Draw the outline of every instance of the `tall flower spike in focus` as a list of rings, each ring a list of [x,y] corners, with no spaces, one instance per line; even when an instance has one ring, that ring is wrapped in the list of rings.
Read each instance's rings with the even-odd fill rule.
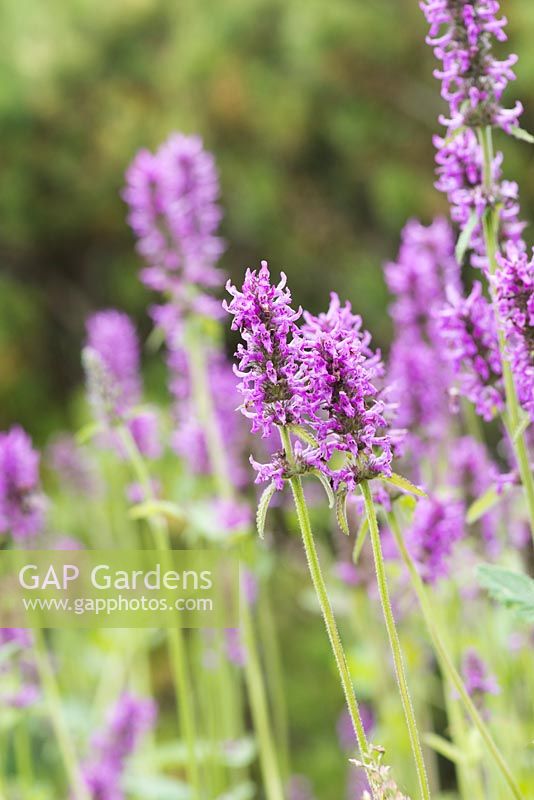
[[[371,335],[362,328],[362,317],[352,314],[350,302],[342,306],[336,293],[332,293],[328,312],[316,316],[304,312],[305,324],[301,327],[303,360],[308,386],[310,423],[319,446],[315,466],[330,476],[336,488],[343,484],[349,493],[360,481],[391,473],[391,464],[396,433],[389,430],[389,422],[394,410],[380,385],[385,371],[379,352],[375,352],[370,348]],[[342,467],[331,469],[326,465],[337,451],[347,454]]]
[[[518,60],[514,53],[501,60],[496,59],[492,52],[493,41],[504,42],[507,38],[504,29],[507,23],[506,17],[499,17],[499,2],[492,0],[425,0],[420,4],[430,26],[427,43],[433,47],[435,55],[442,63],[442,68],[433,74],[442,81],[442,96],[450,106],[451,118],[443,121],[452,128],[497,126],[508,132],[517,124],[523,109],[521,103],[517,102],[513,109],[507,110],[502,105],[501,100],[508,83],[515,78],[512,68]]]
[[[46,502],[40,486],[39,469],[39,453],[33,448],[31,440],[27,433],[19,426],[14,426],[9,431],[0,433],[0,533],[10,533],[17,539],[27,538],[35,535],[43,529]]]
[[[534,423],[534,257],[530,261],[525,253],[509,244],[505,255],[498,255],[499,268],[495,276],[494,281],[500,317],[503,322],[506,337],[507,351],[516,383],[519,401]]]
[[[227,290],[234,298],[229,302],[224,302],[224,309],[234,316],[231,329],[240,331],[245,344],[239,344],[236,355],[240,362],[235,371],[240,380],[238,389],[243,399],[241,410],[252,422],[252,432],[261,431],[266,438],[273,432],[273,427],[301,423],[306,392],[300,361],[300,341],[295,335],[299,332],[295,321],[301,316],[301,310],[295,311],[291,306],[291,297],[284,272],[278,285],[272,285],[267,262],[262,260],[260,271],[247,269],[241,292],[228,281]]]

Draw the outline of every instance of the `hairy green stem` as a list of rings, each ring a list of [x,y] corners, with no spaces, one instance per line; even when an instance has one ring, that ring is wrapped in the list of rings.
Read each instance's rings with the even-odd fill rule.
[[[188,752],[187,772],[196,798],[201,798],[200,776],[196,752],[196,727],[192,683],[182,628],[177,625],[167,629],[168,646],[173,667],[173,677],[175,686],[177,710]],[[155,496],[150,475],[143,458],[126,426],[120,426],[119,435],[134,472],[143,490],[146,501],[155,501]],[[149,515],[148,522],[157,549],[167,556],[171,553],[167,524],[164,518],[159,515]]]
[[[363,480],[361,485],[369,527],[379,592],[388,636],[394,663],[397,680],[409,735],[412,752],[416,767],[421,797],[425,800],[430,800],[430,792],[419,734],[406,678],[403,656],[391,606],[376,514],[371,492],[368,482]]]
[[[525,431],[519,431],[522,416],[513,374],[506,353],[506,340],[493,286],[490,281],[489,287],[497,323],[499,348],[501,360],[506,403],[506,414],[504,420],[512,446],[514,449],[529,512],[531,531],[534,541],[534,475],[530,467]],[[498,241],[499,213],[498,209],[494,208],[483,218],[483,231],[490,276],[494,275],[498,266],[496,257],[499,249]],[[484,187],[490,192],[492,183],[493,144],[491,126],[477,132],[483,155]]]
[[[41,685],[43,689],[51,721],[68,778],[76,800],[91,800],[90,794],[83,780],[71,736],[63,716],[60,692],[53,669],[50,662],[42,630],[35,628],[33,651]]]
[[[482,737],[515,800],[524,800],[520,790],[505,760],[485,723],[473,702],[449,654],[435,620],[433,609],[424,584],[406,547],[395,512],[393,511],[387,514],[389,525],[404,563],[408,570],[414,590],[418,598],[422,613],[440,665],[442,672],[454,687],[458,694],[470,718]]]
[[[310,520],[300,477],[296,475],[289,480],[292,491],[307,560],[313,584],[322,613],[330,642],[337,666],[342,687],[361,755],[363,761],[368,757],[370,751],[362,721],[347,661],[327,591],[314,541]],[[293,464],[293,452],[289,432],[284,428],[280,428],[280,435],[285,452],[289,462]]]

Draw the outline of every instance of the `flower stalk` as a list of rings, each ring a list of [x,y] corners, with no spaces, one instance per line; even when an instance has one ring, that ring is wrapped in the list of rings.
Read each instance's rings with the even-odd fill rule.
[[[443,638],[436,623],[433,609],[424,584],[408,551],[397,518],[396,514],[393,510],[386,515],[398,549],[405,565],[409,573],[413,588],[417,596],[423,616],[437,656],[441,669],[456,691],[473,723],[481,735],[510,791],[515,800],[525,800],[512,774],[504,757],[501,753],[482,717],[471,699],[462,679],[453,662],[444,643]]]
[[[364,500],[374,558],[377,581],[387,632],[394,663],[397,680],[411,745],[412,752],[416,767],[421,797],[425,800],[430,800],[430,791],[417,724],[405,673],[404,662],[400,643],[391,606],[376,513],[368,481],[362,481],[361,488]]]

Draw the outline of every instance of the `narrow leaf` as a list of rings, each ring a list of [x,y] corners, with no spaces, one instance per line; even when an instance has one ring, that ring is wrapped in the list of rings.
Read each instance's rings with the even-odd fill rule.
[[[156,500],[149,500],[133,506],[129,511],[129,517],[135,520],[145,519],[159,515],[166,516],[176,520],[183,521],[185,517],[184,511],[176,504],[170,501]]]
[[[104,430],[102,423],[92,422],[84,426],[77,432],[75,437],[77,443],[81,445],[86,443],[93,439],[96,435]]]
[[[302,426],[298,425],[287,425],[289,431],[306,443],[315,448],[317,448],[319,445],[315,438],[307,429]]]
[[[489,593],[494,599],[506,607],[515,610],[524,620],[534,622],[534,580],[528,575],[494,565],[483,564],[477,568],[477,575],[479,582]]]
[[[520,127],[512,127],[510,130],[510,134],[519,140],[521,140],[534,145],[534,136],[527,131]]]
[[[522,436],[525,431],[526,431],[530,424],[530,418],[528,415],[524,415],[522,420],[519,424],[512,436],[513,441],[514,445]]]
[[[472,212],[458,239],[455,250],[456,261],[461,265],[463,261],[466,252],[469,247],[474,230],[479,220],[476,210]]]
[[[465,752],[448,740],[434,733],[427,733],[422,737],[427,745],[436,752],[455,764],[468,764],[473,760]]]
[[[326,476],[319,470],[313,470],[311,474],[318,478],[322,484],[325,490],[328,500],[329,508],[333,508],[335,501],[334,493],[331,486],[330,482]]]
[[[368,521],[367,517],[364,517],[360,525],[357,535],[352,555],[352,562],[356,565],[359,559],[360,554],[368,534],[369,528]]]
[[[425,491],[414,484],[406,478],[393,472],[391,476],[382,476],[382,480],[395,486],[411,494],[421,497],[428,497]]]
[[[257,528],[260,538],[264,539],[264,533],[266,517],[270,502],[276,490],[276,486],[274,482],[271,482],[263,492],[259,502],[256,517]]]
[[[471,504],[467,511],[466,521],[469,525],[473,524],[501,501],[501,495],[497,492],[496,488],[492,486]]]
[[[335,496],[335,511],[338,524],[340,528],[345,535],[350,536],[350,529],[348,523],[346,512],[346,508],[347,496],[346,492],[337,492]]]

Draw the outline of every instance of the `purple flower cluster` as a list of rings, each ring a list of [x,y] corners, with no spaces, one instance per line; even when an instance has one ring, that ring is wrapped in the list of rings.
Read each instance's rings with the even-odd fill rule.
[[[247,270],[242,292],[228,284],[228,290],[234,299],[224,307],[234,316],[232,327],[239,330],[245,343],[238,346],[239,365],[235,372],[241,379],[238,388],[243,398],[241,409],[252,421],[252,430],[269,437],[275,426],[304,426],[312,437],[305,447],[296,441],[293,472],[305,472],[312,468],[319,469],[332,480],[336,489],[342,485],[350,492],[360,480],[390,473],[395,435],[388,428],[392,407],[380,385],[385,374],[380,354],[370,350],[370,334],[363,330],[361,317],[353,314],[349,303],[342,306],[337,295],[332,293],[328,312],[315,316],[305,312],[303,326],[296,326],[301,312],[293,310],[285,275],[277,286],[271,284],[267,263],[263,261],[259,272]],[[270,464],[262,465],[252,460],[260,481],[274,479],[279,489],[288,475],[288,465],[283,452],[274,452]],[[344,462],[333,470],[328,463],[335,453],[344,453]]]
[[[243,398],[241,409],[244,415],[252,420],[252,433],[260,431],[265,438],[272,433],[273,427],[300,423],[303,418],[306,389],[300,362],[301,341],[297,338],[298,329],[296,323],[301,314],[301,310],[295,311],[291,306],[291,294],[286,285],[287,280],[283,272],[278,285],[272,285],[267,262],[262,261],[260,271],[247,270],[241,292],[228,281],[227,288],[233,299],[228,303],[224,301],[224,309],[233,315],[232,329],[240,331],[245,344],[239,344],[236,355],[240,362],[235,371],[240,380],[238,389]]]
[[[464,536],[464,519],[465,509],[462,502],[450,500],[442,500],[435,496],[431,496],[418,502],[410,530],[407,537],[407,544],[424,581],[433,584],[449,575],[450,561],[455,543]]]
[[[141,401],[142,387],[140,372],[140,349],[137,334],[133,323],[127,314],[114,309],[109,309],[93,314],[87,321],[87,342],[83,353],[83,357],[87,378],[89,398],[96,418],[106,426],[118,421],[126,423],[135,442],[141,453],[148,458],[155,458],[159,456],[161,448],[159,437],[158,422],[155,413],[149,410],[135,411],[135,406]]]
[[[451,217],[459,226],[460,230],[464,230],[475,215],[477,220],[470,237],[469,247],[472,252],[471,264],[486,271],[488,267],[482,225],[480,221],[485,211],[491,208],[499,207],[500,237],[503,242],[511,242],[520,246],[525,223],[520,220],[519,192],[517,182],[502,180],[502,153],[497,153],[492,160],[489,185],[485,185],[483,171],[483,154],[475,132],[469,129],[443,137],[435,137],[437,172],[438,177],[436,188],[447,196],[451,207]]]
[[[506,252],[506,256],[498,255],[499,267],[494,280],[500,317],[504,325],[508,354],[516,382],[519,400],[534,422],[534,257],[531,261],[523,251],[509,245]]]
[[[461,497],[467,506],[482,496],[491,486],[496,484],[501,479],[497,472],[496,465],[492,462],[485,445],[469,436],[465,436],[456,439],[451,450],[450,463],[450,486],[461,491]],[[494,555],[498,548],[497,531],[499,519],[496,509],[492,509],[481,517],[479,523],[480,531],[489,555]]]
[[[373,478],[380,474],[390,474],[395,440],[388,429],[393,407],[380,387],[385,371],[379,351],[373,352],[370,347],[371,335],[362,328],[362,317],[353,314],[349,302],[342,306],[337,295],[332,293],[328,311],[315,317],[305,311],[305,322],[301,329],[302,341],[302,359],[308,387],[308,404],[309,423],[319,444],[318,452],[312,457],[315,466],[330,475],[336,489],[342,482],[350,492],[361,480]],[[344,465],[334,470],[325,466],[336,452],[345,452],[348,457]]]
[[[430,26],[427,42],[433,47],[435,55],[442,63],[442,68],[434,72],[435,76],[442,81],[442,96],[450,106],[451,118],[445,121],[453,129],[461,126],[474,127],[497,126],[507,131],[516,126],[523,109],[518,101],[512,110],[505,110],[501,104],[502,96],[507,84],[516,77],[511,69],[517,61],[517,56],[512,54],[500,61],[495,58],[492,52],[493,41],[503,42],[507,39],[504,29],[507,23],[506,17],[499,17],[499,3],[495,0],[425,0],[420,4]]]
[[[487,667],[474,648],[470,648],[465,653],[462,662],[462,674],[467,691],[481,711],[487,716],[487,712],[484,708],[484,699],[486,694],[497,695],[500,690],[496,678],[492,675],[488,674]]]
[[[459,269],[455,259],[453,234],[450,224],[443,218],[436,218],[428,228],[415,220],[410,220],[404,228],[397,262],[386,263],[384,270],[387,285],[395,299],[390,309],[395,328],[395,336],[389,359],[388,377],[399,408],[397,420],[398,424],[409,431],[410,444],[420,453],[423,438],[429,442],[442,436],[448,413],[447,395],[450,379],[448,363],[444,358],[437,329],[436,310],[445,301],[446,286],[459,287]]]
[[[127,170],[123,197],[129,207],[128,221],[138,239],[138,250],[149,265],[142,273],[142,280],[149,288],[170,293],[179,298],[187,285],[215,286],[221,284],[222,278],[215,265],[223,250],[223,243],[216,233],[221,217],[221,211],[218,204],[219,186],[215,162],[212,154],[204,150],[200,137],[173,133],[154,154],[147,150],[140,151]]]
[[[33,448],[30,436],[21,428],[15,425],[7,432],[0,432],[0,533],[11,533],[13,537],[20,539],[32,537],[41,531],[44,523],[45,499],[40,487],[39,470],[39,453]]]
[[[448,292],[448,303],[440,312],[439,325],[442,338],[444,355],[449,361],[457,380],[457,391],[473,403],[477,413],[486,420],[490,420],[503,408],[504,404],[501,376],[502,370],[498,342],[496,319],[492,306],[482,293],[482,285],[476,281],[471,292],[466,299],[453,289]]]
[[[127,758],[133,753],[142,737],[153,726],[156,715],[156,709],[152,700],[140,699],[129,694],[123,694],[110,713],[105,729],[97,734],[92,741],[90,760],[83,767],[84,780],[93,800],[124,800],[125,795],[121,787],[121,782]]]

